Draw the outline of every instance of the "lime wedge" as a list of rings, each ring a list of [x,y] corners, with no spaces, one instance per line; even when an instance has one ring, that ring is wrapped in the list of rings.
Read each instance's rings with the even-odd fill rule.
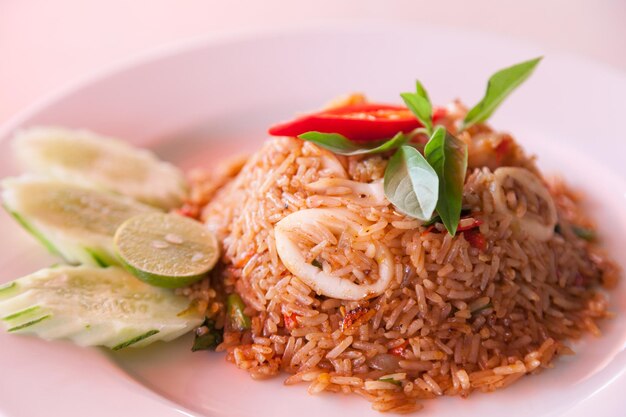
[[[114,243],[117,254],[125,267],[133,274],[147,283],[158,287],[175,288],[186,286],[201,279],[213,268],[219,257],[219,249],[216,237],[205,227],[199,222],[175,214],[152,213],[138,215],[129,219],[120,226],[115,235]]]

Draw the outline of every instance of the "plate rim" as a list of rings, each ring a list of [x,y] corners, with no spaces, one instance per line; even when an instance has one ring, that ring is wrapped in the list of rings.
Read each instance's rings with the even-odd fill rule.
[[[295,33],[317,36],[325,33],[329,29],[347,32],[364,30],[368,32],[375,31],[386,32],[390,30],[410,30],[415,28],[408,24],[402,24],[400,28],[395,24],[385,24],[373,26],[369,23],[359,22],[349,25],[326,25],[321,28],[319,25],[311,26],[304,25],[296,27],[280,27],[264,30],[252,29],[248,31],[224,34],[217,36],[202,36],[153,48],[125,59],[121,60],[66,84],[46,94],[11,117],[0,125],[0,141],[8,139],[13,131],[45,109],[54,105],[66,97],[80,92],[83,88],[115,76],[131,69],[157,62],[177,55],[204,49],[209,49],[213,46],[235,45],[241,42],[253,42],[259,38],[264,39]],[[607,64],[579,55],[557,51],[541,47],[550,55],[569,59],[580,60],[586,64],[594,66],[599,70],[612,72],[626,80],[626,72]],[[188,415],[197,415],[187,408],[142,386],[149,394],[143,396],[153,401],[164,404],[181,413]],[[524,41],[511,37],[502,37],[506,43],[511,43],[523,47],[537,47],[537,43]],[[124,374],[126,380],[136,382],[134,378],[118,366],[108,355],[104,355],[114,368]],[[453,29],[457,32],[489,37],[487,32]],[[448,28],[437,24],[438,30],[448,30]],[[595,392],[586,399],[591,399]]]

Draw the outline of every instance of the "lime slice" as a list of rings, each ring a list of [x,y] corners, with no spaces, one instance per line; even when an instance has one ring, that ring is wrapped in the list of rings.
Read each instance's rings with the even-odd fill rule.
[[[26,169],[31,172],[63,180],[68,180],[104,190],[126,195],[144,203],[168,210],[180,206],[187,195],[187,187],[183,174],[171,164],[161,161],[148,150],[136,148],[120,140],[83,130],[75,130],[53,127],[35,127],[18,132],[12,143],[17,158]]]
[[[219,257],[219,251],[217,239],[206,227],[196,221],[174,214],[152,213],[138,215],[129,219],[120,226],[115,235],[114,244],[118,256],[129,271],[139,278],[151,285],[168,288],[176,288],[188,285],[204,277],[209,270],[215,265]]]
[[[77,267],[62,266],[41,270],[0,287],[0,326],[10,333],[31,334],[47,340],[58,339],[68,339],[81,346],[106,346],[114,350],[147,345],[158,340],[170,341],[190,331],[202,323],[205,315],[192,305],[188,298],[174,294],[171,290],[153,287],[138,280],[131,274],[119,267],[104,268],[83,266]]]

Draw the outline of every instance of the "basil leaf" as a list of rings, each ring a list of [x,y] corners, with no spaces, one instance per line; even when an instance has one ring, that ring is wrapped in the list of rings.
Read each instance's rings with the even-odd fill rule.
[[[422,84],[418,81],[416,81],[416,93],[404,93],[400,94],[405,103],[409,109],[424,126],[430,136],[432,132],[432,105],[428,95]]]
[[[352,141],[340,134],[334,133],[326,133],[311,131],[299,135],[298,138],[312,142],[334,153],[347,156],[354,155],[380,153],[394,149],[403,145],[408,139],[401,131],[390,139],[385,141],[369,142],[360,142]]]
[[[452,236],[456,233],[461,214],[463,189],[467,167],[467,145],[462,141],[451,135],[442,127],[438,127],[425,147],[425,158],[437,174],[439,179],[439,191],[436,209],[445,227]]]
[[[196,330],[192,351],[205,350],[214,350],[223,340],[223,331],[215,328],[215,322],[205,318],[204,323]]]
[[[501,70],[490,77],[485,94],[482,100],[469,111],[464,119],[461,131],[474,124],[486,121],[507,96],[528,78],[543,57],[539,57],[532,60],[526,61]]]
[[[409,216],[425,221],[431,218],[437,203],[439,180],[436,173],[426,160],[415,148],[406,145],[399,148],[389,161],[384,176],[384,192],[388,200],[396,206],[398,210]]]

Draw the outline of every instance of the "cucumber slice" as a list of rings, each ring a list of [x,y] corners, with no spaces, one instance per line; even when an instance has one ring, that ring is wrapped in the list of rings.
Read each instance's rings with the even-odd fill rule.
[[[151,285],[168,288],[176,288],[188,285],[203,278],[209,270],[213,268],[219,257],[219,247],[216,237],[205,226],[198,222],[175,214],[153,213],[147,213],[135,216],[123,223],[118,229],[114,238],[115,249],[124,266],[136,276]]]
[[[14,281],[4,287],[12,289],[10,295],[0,298],[0,323],[8,332],[35,335],[47,340],[66,338],[82,346],[100,345],[119,350],[130,346],[135,347],[144,346],[158,340],[169,341],[199,326],[203,321],[204,315],[195,308],[190,308],[190,302],[186,297],[175,295],[171,290],[156,288],[142,282],[121,268],[115,267],[102,268],[83,266],[76,267],[64,266],[45,269]]]
[[[160,161],[154,154],[146,150],[136,148],[120,140],[95,134],[84,130],[73,130],[50,127],[36,127],[19,132],[14,139],[13,143],[16,156],[28,171],[64,180],[78,182],[131,197],[139,201],[165,209],[175,208],[181,205],[187,194],[186,182],[181,172],[171,164]]]
[[[23,176],[2,181],[3,190],[2,195],[3,205],[24,228],[31,233],[52,252],[60,255],[71,263],[82,263],[99,266],[118,265],[113,248],[113,237],[117,228],[126,220],[140,213],[157,212],[155,208],[137,202],[127,197],[89,189],[79,185],[54,180]]]

